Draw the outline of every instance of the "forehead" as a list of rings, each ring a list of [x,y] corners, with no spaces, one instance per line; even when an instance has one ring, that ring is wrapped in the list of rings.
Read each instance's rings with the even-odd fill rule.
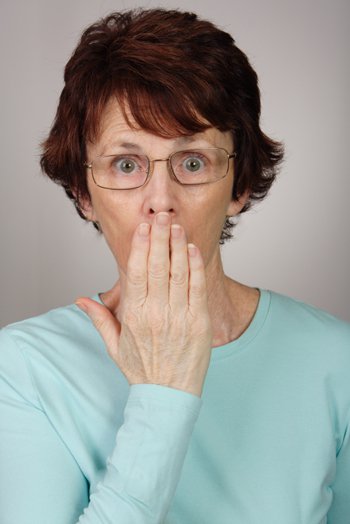
[[[103,154],[105,150],[119,143],[124,142],[147,145],[147,144],[163,142],[167,144],[186,148],[186,144],[201,143],[203,147],[224,147],[229,149],[233,146],[232,133],[229,131],[223,132],[214,127],[210,127],[202,132],[193,134],[174,135],[174,137],[164,138],[151,133],[141,128],[134,119],[128,106],[126,105],[124,110],[126,114],[126,118],[120,105],[116,99],[111,99],[106,105],[102,114],[99,126],[99,133],[95,140],[87,143],[87,149],[89,153],[99,154]]]

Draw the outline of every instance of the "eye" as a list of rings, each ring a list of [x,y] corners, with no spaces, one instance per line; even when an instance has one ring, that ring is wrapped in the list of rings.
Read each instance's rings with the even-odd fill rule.
[[[180,151],[173,154],[171,161],[172,167],[176,176],[185,183],[189,183],[188,180],[196,179],[196,182],[203,180],[208,174],[211,168],[211,161],[207,154],[201,151],[195,150],[190,151]]]
[[[197,156],[193,156],[186,158],[183,163],[185,170],[189,171],[190,172],[196,172],[200,170],[200,169],[204,167],[204,163],[202,159]]]
[[[120,158],[118,159],[116,158],[113,163],[113,166],[116,171],[122,173],[126,174],[130,174],[136,171],[138,166],[134,159],[128,158]]]
[[[184,174],[189,173],[194,173],[194,174],[205,171],[208,166],[208,158],[201,153],[197,151],[184,151],[179,153],[175,155],[174,162],[175,170]]]
[[[147,171],[147,166],[148,160],[142,156],[128,156],[118,155],[110,158],[110,162],[109,171],[116,176],[131,175],[135,175],[142,172],[142,173]]]

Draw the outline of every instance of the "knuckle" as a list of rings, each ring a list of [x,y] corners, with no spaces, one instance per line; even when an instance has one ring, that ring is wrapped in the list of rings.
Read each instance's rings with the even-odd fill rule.
[[[136,268],[130,268],[128,272],[128,277],[129,281],[133,284],[139,285],[144,283],[145,281],[145,277],[144,273],[140,270]]]
[[[157,307],[153,307],[150,312],[149,319],[149,324],[152,329],[152,330],[159,331],[163,329],[166,324],[167,326],[167,316],[164,311],[165,310],[161,310]]]
[[[182,286],[186,285],[187,281],[187,274],[182,271],[178,269],[175,269],[175,270],[171,272],[171,280],[177,285]]]
[[[195,312],[192,312],[193,326],[195,330],[196,334],[198,338],[205,337],[211,334],[212,332],[212,325],[210,321],[210,319],[205,319],[207,318],[202,319],[202,316]]]
[[[94,324],[97,330],[100,331],[104,331],[105,327],[106,327],[107,323],[105,318],[97,318],[94,320]]]
[[[200,284],[193,284],[191,287],[191,292],[193,296],[197,298],[201,298],[203,297],[204,289]]]
[[[150,327],[153,333],[160,333],[163,331],[165,323],[164,319],[159,316],[152,316],[152,317],[149,322]]]
[[[122,316],[122,323],[128,325],[132,325],[136,324],[137,320],[137,316],[135,312],[131,309],[125,309]]]
[[[158,262],[153,262],[151,261],[149,268],[149,274],[151,278],[157,279],[161,279],[167,276],[168,274],[168,269],[164,263]]]

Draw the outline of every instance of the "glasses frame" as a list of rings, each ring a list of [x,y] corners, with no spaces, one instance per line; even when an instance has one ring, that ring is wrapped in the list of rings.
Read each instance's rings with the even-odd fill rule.
[[[100,185],[96,181],[94,175],[93,168],[93,164],[96,158],[105,157],[112,157],[116,155],[100,155],[90,162],[84,162],[84,167],[91,170],[92,177],[94,182],[98,187],[109,190],[114,190],[121,191],[128,190],[137,189],[146,185],[150,179],[153,173],[154,169],[154,162],[167,162],[170,175],[176,182],[182,186],[192,186],[208,184],[214,183],[219,181],[226,177],[229,171],[229,159],[237,157],[237,152],[233,151],[230,155],[225,148],[217,147],[213,147],[211,148],[198,148],[176,151],[170,154],[168,158],[162,159],[151,159],[146,155],[141,155],[148,159],[148,166],[147,175],[145,180],[143,184],[135,187],[129,188],[112,188]],[[179,153],[189,152],[194,151],[206,151],[209,150],[220,150],[224,151],[227,156],[227,168],[225,174],[219,179],[207,182],[191,183],[189,184],[180,182],[176,176],[173,170],[171,160],[173,156]]]

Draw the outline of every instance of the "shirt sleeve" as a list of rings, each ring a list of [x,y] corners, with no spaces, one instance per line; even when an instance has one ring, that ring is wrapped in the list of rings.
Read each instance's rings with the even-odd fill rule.
[[[327,516],[327,524],[350,524],[350,423],[347,427],[341,448],[338,452],[336,460],[336,476],[335,481],[331,488],[333,492],[333,502]]]
[[[162,386],[147,384],[131,386],[124,412],[124,422],[117,434],[114,450],[107,460],[105,474],[93,493],[89,493],[89,485],[70,450],[60,439],[39,402],[33,382],[20,349],[5,331],[0,330],[0,519],[2,524],[77,524],[154,524],[162,522],[168,510],[175,492],[192,433],[202,402],[200,398],[185,392]]]

